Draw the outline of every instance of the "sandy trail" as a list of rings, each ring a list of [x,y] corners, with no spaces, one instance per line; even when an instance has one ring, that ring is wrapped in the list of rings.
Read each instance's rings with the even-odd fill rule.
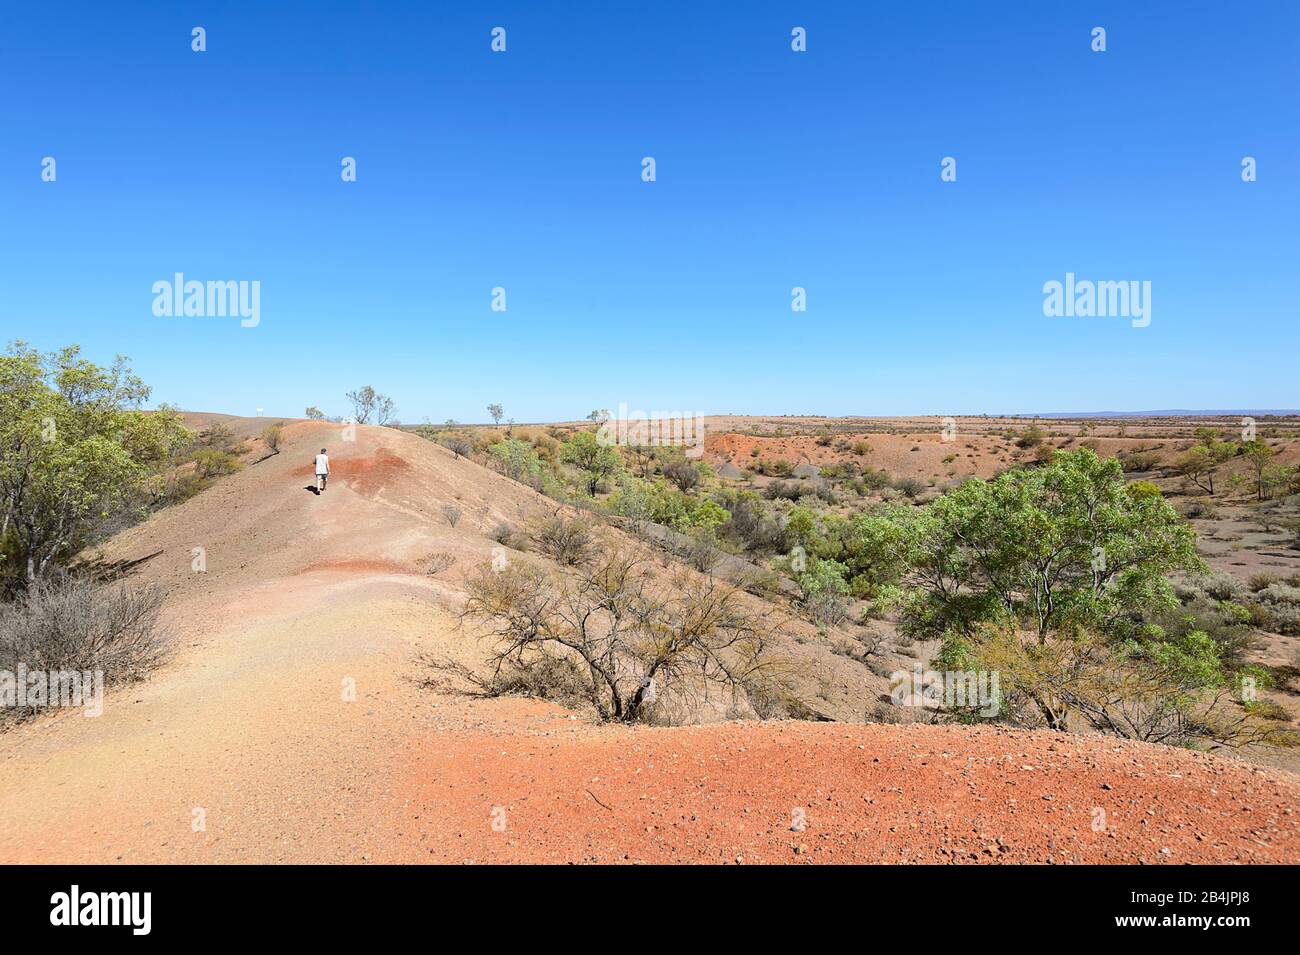
[[[460,653],[473,638],[455,625],[457,584],[494,546],[486,532],[499,520],[517,521],[541,504],[532,493],[409,435],[362,427],[355,442],[340,443],[337,425],[299,424],[286,429],[286,450],[113,540],[107,557],[136,557],[163,549],[138,575],[167,589],[167,618],[176,638],[176,657],[147,683],[110,693],[102,717],[63,713],[0,736],[0,862],[698,862],[1300,861],[1300,780],[1220,757],[1105,740],[954,727],[748,723],[681,729],[598,727],[549,705],[520,700],[468,701],[421,688],[421,654]],[[310,455],[327,443],[337,471],[326,495],[305,492]],[[436,550],[455,557],[454,566],[433,578],[419,571],[419,561]],[[451,503],[463,513],[453,529],[442,510]],[[202,548],[207,571],[193,571],[194,548]]]

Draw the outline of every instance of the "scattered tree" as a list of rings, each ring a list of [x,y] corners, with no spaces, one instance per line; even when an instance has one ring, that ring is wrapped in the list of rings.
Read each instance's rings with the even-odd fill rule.
[[[1264,476],[1274,454],[1273,450],[1266,441],[1259,437],[1251,441],[1243,443],[1242,451],[1251,469],[1255,476],[1257,500],[1265,500],[1265,483]]]
[[[353,408],[353,420],[358,424],[368,424],[385,425],[390,421],[395,409],[392,399],[375,391],[372,386],[366,385],[359,389],[347,393],[347,397]]]
[[[584,473],[588,492],[591,496],[595,496],[602,482],[619,471],[619,457],[613,448],[601,443],[595,434],[589,431],[579,431],[563,445],[561,459],[565,462],[573,465]]]
[[[701,482],[701,475],[700,470],[695,464],[684,457],[678,456],[664,466],[663,472],[665,477],[675,485],[684,493],[688,493],[695,489]]]
[[[1214,475],[1213,471],[1216,461],[1209,448],[1202,445],[1198,445],[1191,448],[1179,458],[1175,464],[1176,470],[1198,487],[1210,494],[1214,494]]]

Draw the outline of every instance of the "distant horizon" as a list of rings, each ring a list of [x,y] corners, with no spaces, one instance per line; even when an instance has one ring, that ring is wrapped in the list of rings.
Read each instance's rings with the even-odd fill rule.
[[[834,415],[806,412],[770,414],[737,412],[699,412],[703,417],[786,418],[821,418],[830,420],[912,418],[1003,418],[1094,419],[1145,417],[1214,417],[1242,415],[1266,417],[1283,417],[1300,416],[1300,409],[1244,409],[1175,409],[1140,411],[1054,412],[1007,412],[945,415],[930,413],[906,414],[856,414]],[[587,416],[546,419],[503,419],[502,424],[523,427],[551,424],[584,423]],[[260,417],[311,420],[301,414],[283,415],[266,413],[245,415],[224,411],[185,409],[177,409],[183,414],[206,415],[224,415],[248,418]],[[436,420],[408,420],[397,414],[396,423],[402,426],[445,425],[448,419]],[[497,427],[492,421],[456,420],[456,425]],[[325,420],[332,418],[346,418],[346,415],[329,414]],[[159,410],[159,404],[149,410]]]

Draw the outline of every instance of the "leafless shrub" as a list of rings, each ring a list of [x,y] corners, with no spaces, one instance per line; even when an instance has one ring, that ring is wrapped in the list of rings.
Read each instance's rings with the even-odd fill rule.
[[[427,661],[435,672],[424,684],[443,692],[464,692],[467,684],[469,694],[488,698],[509,695],[519,695],[551,700],[570,707],[585,704],[589,699],[589,682],[573,658],[546,651],[531,654],[522,664],[511,660],[485,675],[459,662],[447,659]]]
[[[827,591],[822,591],[806,597],[799,604],[813,621],[829,626],[839,626],[849,619],[849,606],[846,598],[841,595]]]
[[[272,454],[278,454],[282,443],[283,423],[278,423],[269,426],[265,429],[262,436],[265,443]]]
[[[597,548],[591,523],[578,518],[568,518],[559,512],[536,519],[531,526],[531,537],[541,551],[564,566],[578,566],[590,560]]]
[[[518,562],[502,572],[485,567],[467,583],[469,598],[463,615],[486,624],[497,643],[488,663],[495,679],[510,668],[531,668],[544,652],[572,657],[583,677],[587,698],[603,719],[626,722],[650,719],[658,704],[684,712],[710,687],[721,687],[739,698],[755,683],[778,684],[781,667],[769,651],[773,630],[765,617],[746,610],[740,591],[715,579],[691,575],[678,578],[667,589],[657,586],[645,561],[618,551],[599,555],[575,571],[558,573]]]
[[[101,671],[105,685],[139,681],[165,656],[165,636],[158,623],[162,594],[155,588],[130,589],[124,584],[101,585],[72,574],[35,582],[14,602],[0,605],[0,671],[16,673],[21,663],[29,671]],[[29,715],[35,709],[30,707],[23,712],[0,708],[0,718]]]
[[[442,441],[443,445],[447,448],[452,451],[454,456],[458,458],[463,457],[468,458],[471,454],[473,450],[473,444],[469,439],[462,435],[454,435],[446,437]]]
[[[899,669],[898,661],[892,661],[879,657],[874,656],[865,661],[865,665],[876,676],[884,678],[889,678],[895,671]]]
[[[425,574],[433,576],[450,567],[455,563],[455,557],[447,551],[439,551],[431,554],[420,563]]]
[[[663,471],[665,477],[674,484],[684,493],[689,493],[701,483],[701,474],[699,468],[692,462],[684,458],[675,458],[665,465]]]
[[[722,554],[714,541],[703,535],[693,534],[688,539],[675,549],[676,555],[696,570],[702,573],[711,573],[717,566],[721,560]]]
[[[456,527],[462,515],[461,509],[454,504],[448,503],[443,506],[441,510],[444,517],[452,528]]]

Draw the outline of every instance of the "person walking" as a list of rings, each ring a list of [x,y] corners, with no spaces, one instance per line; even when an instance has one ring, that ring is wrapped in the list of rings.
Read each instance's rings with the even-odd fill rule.
[[[326,488],[329,471],[329,460],[325,448],[322,448],[320,452],[315,459],[315,472],[317,480],[317,489],[318,493],[323,492]]]

